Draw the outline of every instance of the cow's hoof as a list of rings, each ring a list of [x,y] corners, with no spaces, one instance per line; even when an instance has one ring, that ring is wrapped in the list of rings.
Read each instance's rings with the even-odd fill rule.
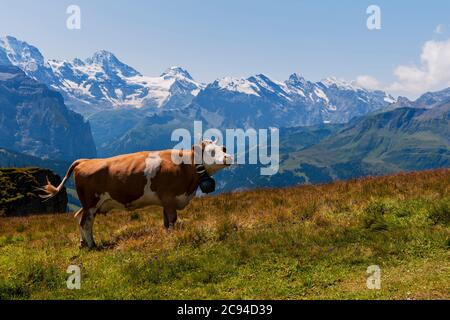
[[[94,243],[91,245],[90,245],[85,241],[81,240],[83,241],[80,241],[79,249],[80,247],[80,249],[84,249],[93,250],[97,248],[96,244]]]
[[[79,249],[84,249],[88,247],[87,244],[87,242],[82,240],[80,242]]]

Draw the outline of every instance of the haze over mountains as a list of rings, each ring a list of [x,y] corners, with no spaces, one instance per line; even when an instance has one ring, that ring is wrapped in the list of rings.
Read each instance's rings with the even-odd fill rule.
[[[108,156],[136,151],[169,148],[175,144],[169,139],[172,131],[178,128],[192,129],[194,119],[202,121],[204,128],[281,128],[281,172],[273,177],[259,177],[259,166],[239,166],[225,172],[219,178],[221,190],[268,186],[281,186],[305,182],[321,182],[372,174],[450,166],[449,144],[449,121],[450,89],[425,94],[414,102],[402,97],[396,99],[382,91],[368,90],[346,81],[330,78],[317,82],[310,81],[295,73],[284,81],[279,81],[262,74],[241,78],[227,77],[205,84],[198,82],[182,67],[171,67],[158,76],[147,76],[119,60],[113,53],[102,50],[85,59],[76,59],[72,61],[46,60],[37,48],[13,37],[0,37],[0,64],[4,70],[0,85],[0,116],[3,112],[0,129],[11,134],[4,135],[0,147],[30,155],[57,160],[71,160],[81,157]],[[33,101],[24,102],[29,93],[33,86]],[[83,115],[90,125],[72,111],[65,106]],[[1,89],[14,87],[14,93],[7,91]]]

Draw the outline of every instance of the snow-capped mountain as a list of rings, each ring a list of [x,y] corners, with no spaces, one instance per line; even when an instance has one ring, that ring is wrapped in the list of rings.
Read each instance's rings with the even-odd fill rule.
[[[303,104],[313,110],[320,109],[320,116],[325,123],[341,123],[348,122],[351,118],[363,115],[383,107],[391,103],[395,102],[395,99],[390,95],[382,91],[376,91],[368,90],[356,85],[355,83],[331,77],[318,82],[311,82],[294,73],[289,78],[286,83],[291,93],[292,99],[294,104]]]
[[[180,67],[171,67],[159,76],[153,77],[146,76],[122,62],[113,53],[103,50],[97,52],[87,59],[61,60],[46,60],[37,48],[10,36],[0,38],[0,63],[18,66],[31,77],[62,93],[68,107],[89,117],[95,113],[102,112],[102,116],[96,119],[103,118],[103,111],[137,109],[148,111],[188,108],[182,112],[193,119],[201,119],[214,126],[240,127],[283,126],[287,127],[328,123],[340,123],[347,122],[352,118],[386,107],[396,101],[393,97],[381,91],[373,91],[362,88],[351,82],[330,78],[317,82],[308,81],[300,75],[294,73],[285,81],[277,81],[261,73],[247,78],[226,77],[205,85],[195,81],[187,71]],[[114,118],[109,112],[108,119]],[[101,120],[103,125],[106,120]]]
[[[149,77],[141,74],[132,68],[122,63],[111,53],[104,51],[100,51],[84,61],[80,60],[75,60],[71,62],[52,61],[48,62],[54,73],[60,81],[55,87],[71,98],[93,106],[99,105],[117,107],[132,107],[136,108],[151,107],[159,108],[168,104],[174,104],[172,98],[179,102],[178,107],[186,106],[200,90],[202,86],[194,81],[187,71],[178,67],[170,68],[158,77]]]
[[[17,66],[26,72],[36,72],[37,69],[45,64],[44,58],[37,48],[33,46],[29,45],[24,42],[20,41],[15,38],[10,36],[0,37],[0,63],[4,65],[8,64],[12,64]]]
[[[342,123],[347,122],[351,119],[383,108],[391,104],[396,102],[396,99],[392,96],[383,91],[377,90],[368,90],[358,86],[352,82],[347,82],[347,81],[334,78],[328,78],[315,84],[321,88],[328,100],[326,104],[328,112],[325,118],[330,122]]]
[[[24,71],[29,76],[39,81],[48,85],[53,83],[54,77],[51,69],[40,52],[37,48],[15,38],[10,36],[0,37],[0,65],[13,65],[18,67]]]
[[[68,106],[82,113],[87,114],[97,110],[111,107],[156,108],[167,106],[180,108],[188,105],[203,87],[203,85],[195,81],[187,71],[180,67],[171,67],[159,76],[155,77],[146,76],[120,61],[113,53],[103,50],[95,53],[90,57],[84,60],[76,59],[72,61],[62,60],[45,60],[37,48],[15,38],[8,36],[0,38],[0,64],[11,64],[19,67],[30,76],[39,81],[62,93]]]
[[[261,74],[245,78],[238,78],[226,77],[215,81],[207,86],[193,101],[192,106],[200,116],[216,126],[229,126],[240,123],[247,127],[257,127],[274,125],[287,127],[303,125],[312,125],[322,123],[342,123],[347,122],[351,119],[385,107],[396,101],[393,97],[381,91],[372,91],[359,87],[352,83],[333,78],[329,78],[319,82],[312,82],[294,73],[286,81],[281,82]]]

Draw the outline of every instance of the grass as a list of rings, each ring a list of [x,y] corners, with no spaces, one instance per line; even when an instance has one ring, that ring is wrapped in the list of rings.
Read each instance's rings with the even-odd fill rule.
[[[450,170],[443,169],[315,186],[304,186],[274,190],[261,190],[194,199],[190,206],[179,214],[178,229],[169,233],[162,228],[162,208],[151,207],[131,212],[115,212],[97,218],[94,228],[100,249],[95,251],[78,250],[78,228],[71,214],[0,219],[0,299],[450,299],[450,269],[449,265],[450,231],[449,227],[450,187]],[[68,290],[65,282],[68,276],[66,272],[69,265],[80,265],[82,275],[81,290]],[[371,265],[379,265],[381,269],[381,290],[370,290],[366,287],[367,269]]]

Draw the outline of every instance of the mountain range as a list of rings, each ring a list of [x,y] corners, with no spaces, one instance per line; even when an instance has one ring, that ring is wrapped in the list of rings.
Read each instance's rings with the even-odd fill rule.
[[[85,115],[91,115],[96,112],[110,109],[131,108],[154,112],[160,109],[181,109],[188,106],[204,117],[211,124],[223,125],[234,124],[236,116],[244,126],[264,126],[268,124],[280,126],[294,126],[316,124],[325,122],[340,123],[383,107],[395,101],[393,97],[381,91],[371,91],[342,80],[330,78],[317,82],[308,81],[294,72],[287,81],[278,81],[262,74],[244,78],[225,77],[208,84],[203,84],[193,79],[189,72],[180,67],[170,67],[158,77],[144,76],[135,69],[120,61],[113,53],[103,50],[96,52],[90,57],[85,59],[63,60],[46,60],[37,48],[12,36],[0,37],[0,63],[18,66],[31,77],[64,95],[67,106]]]
[[[290,153],[284,164],[285,170],[309,171],[304,168],[309,167],[310,172],[312,167],[324,178],[307,177],[307,182],[325,182],[338,179],[346,179],[369,175],[376,175],[404,171],[420,170],[450,166],[450,101],[430,109],[401,107],[390,111],[360,118],[345,125],[343,129],[315,145],[308,148]]]
[[[324,123],[347,123],[350,119],[378,110],[386,108],[396,100],[385,92],[368,90],[346,81],[330,78],[317,82],[309,81],[294,72],[286,81],[277,81],[261,73],[247,78],[224,77],[205,85],[193,79],[189,72],[180,67],[170,67],[158,77],[145,76],[135,69],[122,62],[112,53],[102,50],[85,59],[63,60],[46,60],[36,47],[10,36],[0,38],[0,63],[18,66],[30,77],[61,93],[68,107],[83,115],[91,124],[93,137],[97,147],[98,154],[104,156],[145,149],[161,145],[159,129],[156,133],[155,127],[191,127],[194,120],[203,121],[205,128],[212,127],[221,129],[230,128],[244,128],[291,127],[317,125]],[[174,119],[164,124],[160,121],[164,119]]]
[[[0,64],[11,64],[19,67],[31,77],[55,90],[59,91],[64,97],[66,102],[69,107],[85,115],[111,108],[152,108],[156,109],[165,106],[182,107],[188,105],[193,98],[202,88],[202,84],[195,82],[187,71],[179,67],[171,67],[157,77],[144,76],[133,68],[119,61],[113,53],[103,50],[96,52],[90,57],[82,60],[77,58],[72,61],[64,60],[46,60],[37,48],[25,42],[10,36],[0,37]]]

